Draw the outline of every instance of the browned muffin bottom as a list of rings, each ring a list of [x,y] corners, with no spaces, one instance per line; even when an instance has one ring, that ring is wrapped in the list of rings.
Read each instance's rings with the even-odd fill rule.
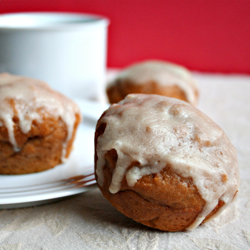
[[[160,173],[154,174],[146,175],[139,179],[133,187],[129,187],[125,178],[123,179],[120,191],[114,194],[109,192],[109,187],[111,183],[113,172],[116,166],[117,158],[116,150],[113,149],[107,152],[105,156],[105,164],[103,169],[104,181],[102,186],[98,185],[105,198],[119,211],[128,217],[140,223],[150,227],[165,231],[182,231],[192,224],[192,223],[204,208],[205,202],[201,197],[196,187],[193,183],[192,178],[184,178],[172,172],[169,163]],[[106,124],[99,124],[98,128],[95,135],[95,144],[97,143],[98,137],[104,133]],[[219,201],[218,204],[210,214],[206,216],[205,221],[226,203]],[[132,162],[128,169],[134,166],[140,166],[139,162]],[[95,166],[97,161],[97,153],[95,150]]]
[[[115,85],[109,86],[106,90],[109,100],[111,104],[120,102],[122,100],[129,94],[143,93],[146,94],[155,94],[179,99],[188,102],[187,96],[186,96],[185,92],[176,85],[168,86],[162,86],[153,81],[148,82],[144,83],[146,84],[136,85],[131,81],[127,79],[118,79]],[[197,99],[198,97],[198,92],[199,91],[195,90],[195,95]]]
[[[18,124],[18,117],[13,117],[14,125],[14,132],[16,141],[21,151],[15,152],[13,146],[9,141],[8,129],[4,126],[0,127],[0,174],[25,174],[43,171],[54,167],[62,162],[61,158],[63,149],[63,145],[67,137],[67,127],[61,118],[52,116],[44,111],[40,110],[43,114],[43,119],[39,122],[35,120],[32,123],[30,131],[26,134],[22,132]],[[73,142],[75,137],[76,129],[80,121],[80,116],[76,113],[76,117],[73,134],[66,146],[65,150],[66,150],[65,158],[67,158],[71,151]]]

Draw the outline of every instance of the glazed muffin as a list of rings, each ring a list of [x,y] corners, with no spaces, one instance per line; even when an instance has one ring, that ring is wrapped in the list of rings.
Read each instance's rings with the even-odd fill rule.
[[[0,174],[22,174],[38,172],[50,169],[64,161],[70,154],[77,127],[81,119],[79,108],[75,103],[59,93],[54,91],[45,83],[41,81],[21,76],[15,76],[3,72],[0,76]]]
[[[192,230],[201,224],[218,215],[234,200],[238,191],[239,181],[239,173],[236,150],[220,127],[204,114],[193,106],[178,99],[155,95],[131,94],[119,103],[111,105],[109,109],[105,111],[97,123],[95,137],[95,170],[97,183],[102,193],[117,210],[136,221],[150,227],[165,231],[173,231]]]
[[[147,62],[138,63],[131,66],[127,68],[118,74],[116,78],[109,83],[106,90],[110,103],[116,103],[122,100],[129,94],[135,93],[150,94],[156,94],[175,98],[183,100],[188,102],[193,105],[197,105],[198,95],[198,90],[197,85],[192,76],[190,72],[185,68],[181,66],[171,63],[160,61],[145,61]]]

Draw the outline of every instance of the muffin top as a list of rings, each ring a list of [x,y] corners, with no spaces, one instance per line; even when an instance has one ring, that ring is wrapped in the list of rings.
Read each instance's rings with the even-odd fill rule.
[[[176,85],[180,88],[186,93],[186,97],[189,103],[194,105],[196,101],[195,92],[197,89],[197,84],[190,73],[187,69],[181,66],[171,63],[160,61],[153,61],[148,61],[141,63],[137,63],[131,66],[124,70],[118,75],[116,79],[109,83],[109,87],[110,86],[114,85],[118,79],[125,80],[125,79],[129,80],[135,84],[144,84],[151,81],[164,86],[169,86]]]
[[[96,171],[98,178],[98,184],[102,186],[104,179],[103,172],[104,160],[104,156],[110,149],[115,149],[118,156],[109,191],[114,194],[120,190],[123,178],[126,178],[127,184],[131,187],[143,176],[156,173],[160,173],[168,164],[173,172],[183,177],[191,177],[201,196],[207,202],[202,212],[190,227],[197,227],[211,211],[215,208],[219,200],[223,200],[227,205],[231,202],[235,195],[238,189],[239,179],[239,175],[236,150],[220,127],[204,114],[193,106],[183,101],[176,99],[163,96],[154,95],[132,94],[119,103],[111,105],[99,121],[97,127],[104,123],[106,126],[103,134],[99,136],[97,143],[97,162]],[[139,162],[139,166],[131,166],[131,162]]]
[[[15,126],[19,126],[20,130],[25,134],[30,131],[33,121],[42,122],[49,116],[61,118],[67,127],[67,138],[65,144],[71,137],[73,132],[75,120],[75,115],[80,113],[78,106],[72,101],[61,94],[51,89],[45,82],[21,76],[16,76],[6,73],[0,73],[0,127],[4,126],[8,129],[9,141],[13,145],[15,152],[20,150],[16,142],[15,135]]]

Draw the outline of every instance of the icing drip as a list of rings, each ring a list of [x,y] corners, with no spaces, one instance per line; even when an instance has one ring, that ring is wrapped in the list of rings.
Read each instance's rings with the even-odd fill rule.
[[[18,117],[18,124],[22,132],[26,134],[30,131],[33,120],[42,121],[42,115],[46,115],[45,112],[49,113],[54,117],[60,117],[67,127],[67,138],[63,144],[62,160],[65,160],[66,148],[68,142],[72,136],[75,120],[75,114],[80,112],[79,111],[78,107],[71,101],[62,95],[54,91],[45,83],[37,80],[19,76],[14,76],[3,72],[0,76],[0,126],[4,126],[7,128],[10,142],[13,146],[15,151],[20,151],[15,138],[13,117]]]
[[[196,103],[195,90],[197,90],[197,85],[192,76],[186,68],[170,63],[163,62],[159,61],[145,61],[147,62],[135,64],[121,72],[118,77],[118,79],[127,79],[131,80],[135,84],[143,84],[152,81],[164,86],[169,85],[169,86],[176,85],[183,90],[189,102],[194,105]],[[114,81],[109,84],[112,85],[117,81]]]
[[[232,201],[235,194],[238,189],[239,177],[237,158],[236,150],[222,130],[209,118],[200,111],[189,104],[177,99],[153,95],[130,95],[124,100],[117,104],[110,107],[98,124],[105,123],[106,127],[104,133],[98,138],[97,147],[97,170],[98,182],[102,187],[103,183],[103,169],[105,162],[105,153],[112,149],[116,150],[118,157],[109,191],[114,194],[120,190],[122,180],[125,177],[129,186],[133,186],[142,176],[154,173],[158,173],[165,167],[167,163],[171,166],[172,171],[183,177],[191,177],[201,196],[206,202],[204,209],[188,229],[191,230],[198,226],[205,218],[216,206],[219,200],[225,201],[225,205],[217,212],[217,216]],[[127,170],[132,162],[139,162],[141,167],[135,166]]]

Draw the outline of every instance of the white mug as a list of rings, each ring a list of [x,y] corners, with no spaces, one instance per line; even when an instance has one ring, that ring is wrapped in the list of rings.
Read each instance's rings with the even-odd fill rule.
[[[27,76],[45,81],[53,88],[71,97],[95,99],[103,99],[104,95],[104,87],[106,70],[107,28],[109,21],[105,18],[94,15],[66,13],[27,13],[5,14],[0,15],[0,72],[8,72],[13,74]]]

